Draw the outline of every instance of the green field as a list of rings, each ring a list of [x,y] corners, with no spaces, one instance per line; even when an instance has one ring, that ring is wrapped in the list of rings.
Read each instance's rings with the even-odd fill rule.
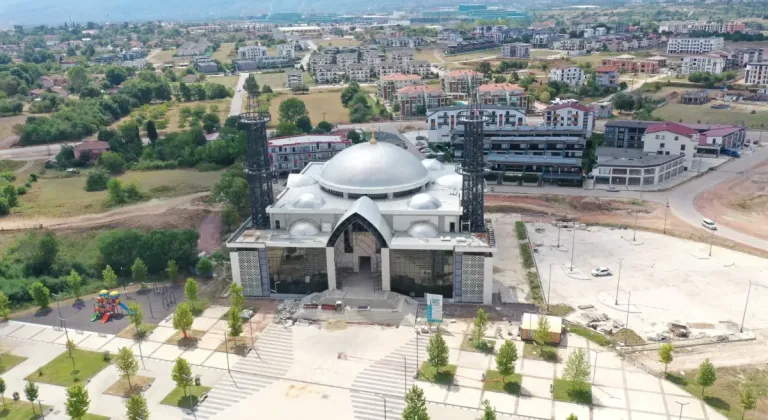
[[[334,38],[332,39],[314,39],[312,40],[316,45],[326,47],[330,46],[337,47],[357,46],[361,43],[353,38]]]
[[[13,127],[18,124],[24,124],[28,116],[29,115],[19,115],[15,116],[5,117],[0,118],[0,140],[13,135]]]
[[[9,353],[3,353],[0,357],[0,373],[4,373],[10,370],[27,359],[26,357],[19,356],[13,355]]]
[[[206,82],[223,84],[225,86],[229,88],[234,88],[238,82],[239,76],[235,75],[231,76],[210,76],[206,78]]]
[[[492,57],[497,56],[501,54],[501,48],[493,48],[490,49],[462,54],[452,55],[443,57],[446,62],[455,62],[469,60],[477,59],[487,57]]]
[[[185,398],[183,388],[177,387],[162,400],[161,404],[185,408],[194,407],[197,403],[200,396],[210,391],[211,387],[199,386],[192,386],[187,389],[187,395]]]
[[[0,172],[5,172],[7,171],[12,172],[23,166],[25,163],[24,161],[2,160],[0,160]]]
[[[269,127],[275,127],[278,123],[279,107],[280,103],[290,98],[294,97],[300,99],[305,103],[306,107],[309,112],[312,123],[316,124],[322,120],[325,113],[325,120],[333,124],[345,123],[349,122],[348,109],[342,106],[340,96],[342,90],[331,90],[325,89],[321,91],[314,91],[306,95],[300,95],[284,94],[274,98],[271,102],[269,110],[273,117]]]
[[[230,63],[233,57],[231,54],[234,53],[235,47],[235,43],[222,43],[220,47],[217,51],[212,54],[212,58],[218,60],[223,63]]]
[[[26,401],[14,401],[8,397],[5,401],[4,407],[0,411],[0,419],[5,420],[31,420],[40,418],[40,406],[36,401],[34,405]],[[43,405],[43,410],[47,410],[51,406]]]
[[[260,87],[267,85],[274,89],[279,88],[284,88],[286,81],[286,76],[285,72],[280,72],[258,73],[252,73]]]
[[[522,378],[520,374],[512,374],[503,379],[497,370],[489,370],[486,374],[485,381],[482,388],[487,391],[506,393],[517,395],[520,391]]]
[[[29,375],[25,380],[68,387],[75,383],[72,372],[72,361],[69,357],[69,352],[66,351],[41,368]],[[101,352],[90,351],[79,349],[72,350],[77,378],[81,382],[94,376],[111,363],[110,361],[105,361]]]
[[[84,187],[87,170],[77,176],[66,176],[59,172],[48,171],[45,177],[41,177],[20,200],[21,205],[13,210],[13,214],[28,217],[40,216],[47,217],[68,217],[91,213],[97,213],[109,210],[103,205],[107,195],[107,191],[85,192]],[[177,169],[179,170],[145,171],[129,171],[118,178],[124,182],[138,181],[141,190],[150,198],[173,197],[211,190],[213,186],[219,179],[222,171],[201,172],[194,170]],[[48,174],[55,174],[61,178],[50,178]]]
[[[668,121],[672,121],[676,122],[680,120],[690,123],[729,124],[741,124],[745,122],[747,126],[754,127],[768,122],[768,112],[761,110],[752,115],[748,111],[737,109],[711,109],[712,103],[701,105],[685,105],[677,103],[668,103],[668,104],[655,110],[652,115]]]

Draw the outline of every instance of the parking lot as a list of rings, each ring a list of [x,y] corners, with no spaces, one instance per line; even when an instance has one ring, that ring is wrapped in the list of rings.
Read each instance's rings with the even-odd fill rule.
[[[560,247],[557,247],[558,228],[550,224],[528,223],[527,228],[536,251],[533,255],[540,271],[545,296],[549,288],[549,271],[551,266],[551,303],[567,303],[575,308],[580,305],[593,305],[596,310],[624,324],[629,310],[629,327],[643,337],[666,330],[668,322],[687,324],[697,333],[707,334],[722,330],[737,331],[743,315],[748,291],[752,282],[744,329],[768,328],[768,280],[768,260],[722,248],[714,247],[710,258],[708,245],[639,230],[634,238],[633,230],[598,227],[574,229],[561,228]],[[612,275],[596,277],[590,272],[599,266],[611,269]],[[536,233],[536,228],[544,229]]]

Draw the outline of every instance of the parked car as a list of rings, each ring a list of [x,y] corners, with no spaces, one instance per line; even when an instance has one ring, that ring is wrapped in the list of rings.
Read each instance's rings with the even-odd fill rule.
[[[596,277],[603,276],[608,276],[612,275],[612,271],[608,268],[604,267],[599,267],[592,270],[592,275]]]
[[[612,192],[618,192],[619,190],[618,188],[612,185],[610,185],[607,189],[607,191]]]
[[[717,227],[715,222],[709,219],[705,218],[703,219],[702,220],[702,226],[710,230],[714,230],[713,231],[717,230]]]

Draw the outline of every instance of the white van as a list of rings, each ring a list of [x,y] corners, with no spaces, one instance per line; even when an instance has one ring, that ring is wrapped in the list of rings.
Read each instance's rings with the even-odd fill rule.
[[[702,220],[702,226],[708,229],[713,230],[717,230],[717,227],[715,222],[709,219],[705,218],[703,219]]]

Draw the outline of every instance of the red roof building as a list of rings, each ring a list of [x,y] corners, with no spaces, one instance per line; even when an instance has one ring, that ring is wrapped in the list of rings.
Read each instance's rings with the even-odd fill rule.
[[[84,153],[90,154],[90,161],[97,159],[104,153],[110,150],[109,142],[99,141],[86,141],[78,144],[74,147],[74,157],[79,160]]]
[[[422,83],[422,78],[418,75],[410,74],[397,73],[393,74],[382,76],[377,84],[379,89],[379,96],[386,101],[391,101],[396,99],[395,97],[398,90],[408,86],[419,85]]]

